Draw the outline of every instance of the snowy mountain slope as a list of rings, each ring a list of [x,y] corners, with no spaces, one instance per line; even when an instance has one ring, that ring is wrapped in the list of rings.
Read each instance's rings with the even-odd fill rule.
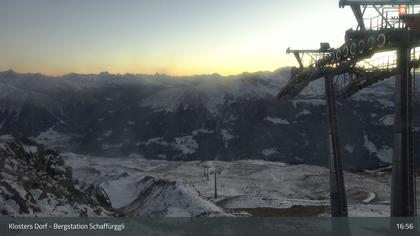
[[[65,151],[102,156],[121,156],[138,155],[150,159],[185,160],[232,160],[248,158],[319,165],[327,165],[327,128],[322,79],[313,82],[293,101],[276,101],[275,95],[289,78],[290,68],[285,68],[272,72],[246,73],[234,76],[224,77],[216,74],[186,77],[173,77],[165,75],[114,75],[106,73],[95,75],[70,74],[60,77],[50,77],[37,74],[21,74],[10,71],[0,73],[0,134],[13,134],[19,137],[30,137],[44,144]],[[375,168],[389,163],[388,151],[393,145],[393,80],[389,79],[379,82],[348,99],[338,101],[339,130],[343,147],[344,167],[348,169]],[[365,142],[365,136],[370,142]]]
[[[269,96],[274,97],[285,83],[285,78],[289,77],[289,72],[285,70],[272,73],[243,74],[236,76],[231,76],[227,78],[218,76],[212,77],[200,77],[183,80],[176,80],[176,84],[167,87],[147,98],[141,104],[142,106],[151,107],[155,109],[171,112],[175,111],[185,104],[195,106],[203,104],[210,113],[214,115],[218,115],[222,106],[228,98],[239,99],[260,99]]]
[[[0,136],[0,215],[7,216],[100,216],[109,216],[116,215],[109,206],[103,205],[99,202],[97,197],[93,197],[86,192],[81,190],[79,186],[72,180],[71,168],[64,165],[64,160],[60,157],[56,151],[45,149],[41,146],[26,139],[18,140],[11,136]]]
[[[172,207],[178,208],[173,211],[182,215],[194,214],[192,209],[206,209],[214,204],[220,209],[236,214],[249,209],[251,213],[256,210],[269,208],[279,212],[288,212],[298,206],[309,211],[303,210],[302,214],[308,216],[311,209],[317,208],[320,215],[328,215],[329,198],[328,169],[321,167],[302,165],[290,165],[283,163],[258,160],[247,160],[227,162],[221,161],[211,161],[207,162],[193,161],[186,162],[142,159],[136,158],[112,158],[105,162],[101,157],[85,157],[68,153],[64,155],[66,162],[73,167],[75,177],[81,181],[93,181],[101,184],[110,197],[112,202],[131,214],[150,215],[170,215]],[[357,172],[345,172],[345,178],[350,216],[389,216],[390,186],[390,172],[382,171]],[[218,198],[214,199],[214,177],[210,176],[209,181],[203,174],[203,165],[220,172],[217,178]],[[193,199],[186,202],[178,200],[180,195],[184,199]]]
[[[143,160],[150,165],[143,165],[141,159],[135,158],[131,159],[132,162],[129,166],[127,160],[123,160],[116,158],[108,158],[107,161],[97,162],[97,159],[69,153],[65,153],[66,162],[72,165],[76,178],[81,182],[100,186],[106,192],[109,197],[112,207],[120,210],[124,215],[141,216],[195,217],[214,216],[225,216],[229,215],[213,203],[202,196],[200,192],[192,185],[180,179],[170,179],[147,175],[148,170],[160,171],[160,162]],[[108,165],[115,166],[111,170]]]
[[[139,189],[137,198],[133,202],[119,209],[126,214],[137,216],[155,216],[178,217],[193,217],[216,216],[229,216],[219,207],[218,207],[213,203],[204,199],[200,196],[199,192],[187,183],[182,181],[170,181],[163,179],[157,179],[150,176],[146,176],[136,183],[142,188]]]

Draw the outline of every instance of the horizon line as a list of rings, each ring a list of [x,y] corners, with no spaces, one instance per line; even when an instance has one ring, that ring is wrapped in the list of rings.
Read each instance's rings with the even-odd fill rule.
[[[272,73],[281,69],[290,68],[294,66],[281,66],[276,69],[272,70],[261,70],[249,72],[250,71],[244,71],[239,73],[233,74],[223,74],[216,72],[212,73],[190,74],[180,75],[176,75],[164,73],[154,72],[156,73],[128,73],[130,72],[122,73],[112,73],[108,71],[102,71],[94,73],[86,73],[70,72],[62,74],[53,74],[37,72],[27,72],[17,71],[13,69],[9,69],[0,71],[0,73],[11,72],[18,74],[26,74],[41,75],[49,77],[63,77],[69,75],[79,75],[83,76],[96,75],[106,74],[114,76],[134,75],[137,76],[156,76],[158,75],[172,77],[188,77],[203,76],[216,75],[222,77],[232,77],[241,75],[245,74],[268,73],[266,72]]]

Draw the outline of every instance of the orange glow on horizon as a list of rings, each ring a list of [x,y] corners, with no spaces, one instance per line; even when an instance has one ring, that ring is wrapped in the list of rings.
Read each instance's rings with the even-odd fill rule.
[[[263,71],[274,71],[283,67],[294,66],[292,62],[290,65],[281,65],[269,67],[262,68],[238,69],[234,69],[214,70],[186,69],[171,69],[149,70],[139,70],[135,69],[129,70],[107,69],[99,70],[49,70],[41,71],[33,69],[23,68],[4,68],[0,69],[0,73],[2,71],[12,70],[18,73],[39,73],[48,76],[59,77],[68,74],[72,73],[79,74],[98,74],[104,72],[117,75],[132,74],[147,75],[162,74],[170,76],[181,77],[186,77],[198,75],[203,75],[218,74],[225,77],[238,75],[244,73],[253,73]]]
[[[285,53],[287,47],[317,49],[320,42],[330,42],[332,46],[342,44],[344,30],[355,25],[354,18],[351,11],[339,9],[335,4],[310,1],[306,2],[308,10],[303,17],[294,13],[301,8],[301,4],[284,1],[249,1],[238,3],[230,0],[222,9],[217,2],[186,4],[167,3],[162,4],[157,1],[135,1],[131,4],[111,3],[93,4],[97,0],[78,4],[65,2],[47,7],[49,11],[39,3],[18,4],[10,0],[10,6],[0,8],[0,25],[4,31],[0,37],[0,71],[11,70],[24,73],[38,73],[54,76],[59,76],[70,73],[87,74],[97,74],[101,72],[108,72],[112,74],[165,74],[175,76],[187,76],[208,74],[235,75],[245,72],[272,71],[282,67],[297,65],[294,57]],[[114,14],[117,7],[122,15]],[[153,8],[144,8],[143,2]],[[82,12],[78,6],[87,7]],[[334,18],[340,18],[340,21],[330,21]],[[330,13],[321,14],[321,9]],[[188,6],[194,9],[187,10]],[[326,25],[320,28],[319,24]]]
[[[20,73],[38,73],[50,76],[60,76],[71,73],[82,74],[98,74],[102,72],[107,72],[111,74],[149,74],[147,75],[162,74],[181,77],[186,76],[213,74],[219,74],[223,76],[228,76],[237,75],[246,72],[250,73],[262,71],[274,71],[278,68],[297,65],[294,58],[287,55],[281,55],[277,58],[264,55],[258,55],[254,57],[252,55],[236,59],[232,56],[218,63],[214,63],[214,58],[205,58],[200,61],[190,61],[184,58],[177,63],[166,62],[162,59],[157,61],[164,61],[163,66],[156,63],[156,65],[150,62],[141,63],[140,61],[126,59],[122,59],[108,62],[106,64],[114,64],[113,67],[106,66],[105,63],[101,66],[93,63],[82,63],[75,65],[66,67],[58,66],[51,66],[47,63],[41,66],[37,64],[13,66],[0,66],[0,71],[13,70]]]

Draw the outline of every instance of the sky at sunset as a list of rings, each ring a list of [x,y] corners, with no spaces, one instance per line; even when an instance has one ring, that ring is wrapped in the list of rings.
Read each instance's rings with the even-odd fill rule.
[[[355,25],[355,21],[349,8],[338,8],[338,0],[200,0],[4,0],[0,0],[0,71],[11,69],[20,72],[37,72],[52,75],[59,75],[71,72],[80,73],[95,73],[106,71],[113,73],[162,73],[174,75],[185,75],[218,73],[226,75],[265,70],[274,70],[283,66],[295,65],[294,56],[284,54],[287,47],[298,48],[318,48],[321,41],[343,42],[345,30]]]

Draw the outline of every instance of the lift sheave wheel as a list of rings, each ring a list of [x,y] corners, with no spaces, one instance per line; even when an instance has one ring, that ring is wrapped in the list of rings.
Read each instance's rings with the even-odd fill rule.
[[[357,46],[355,42],[352,42],[350,45],[349,51],[352,56],[354,56],[356,53]]]
[[[386,38],[384,34],[382,33],[377,36],[377,41],[376,39],[377,43],[377,47],[380,48],[384,47],[386,42]]]
[[[336,51],[336,58],[338,61],[341,60],[342,54],[341,55],[341,50],[339,49],[337,50]]]
[[[361,54],[363,54],[366,46],[366,44],[364,40],[360,40],[358,44],[358,52]]]
[[[343,47],[342,52],[344,58],[347,58],[349,54],[349,50],[348,46],[344,46],[346,47]]]
[[[375,41],[376,41],[374,37],[369,37],[367,43],[367,49],[370,51],[374,49],[375,45]]]

